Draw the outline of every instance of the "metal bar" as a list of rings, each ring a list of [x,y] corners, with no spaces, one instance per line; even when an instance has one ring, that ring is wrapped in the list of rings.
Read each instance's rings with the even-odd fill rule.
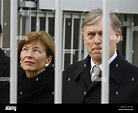
[[[82,23],[82,13],[80,16],[80,22],[79,29],[80,27],[79,32],[79,41],[78,39],[79,43],[79,48],[78,46],[79,51],[78,60],[80,61],[82,59],[82,55],[81,51],[82,47],[82,38],[80,38],[82,35],[82,31],[81,27]]]
[[[109,103],[109,67],[108,63],[109,55],[109,8],[108,3],[109,5],[108,1],[109,2],[108,0],[103,0],[103,36],[102,43],[103,41],[102,46],[102,59],[103,67],[102,78],[102,82],[101,86],[102,84],[101,99],[101,103]]]
[[[127,22],[128,22],[130,26],[127,26],[126,39],[126,59],[130,62],[132,63],[132,56],[133,42],[133,30],[132,26],[133,20],[133,16],[132,15],[128,15],[127,18]]]
[[[71,49],[70,47],[71,51],[70,60],[70,64],[74,63],[73,62],[73,45],[74,39],[73,41],[74,33],[74,15],[72,15],[71,18],[72,18],[71,31]]]
[[[39,12],[37,12],[36,15],[36,31],[39,31],[40,29],[40,23]],[[37,9],[38,11],[38,8]]]
[[[62,63],[61,56],[61,46],[62,42],[61,44],[62,38],[62,15],[61,4],[61,0],[55,0],[55,10],[56,8],[55,13],[55,93],[54,97],[55,95],[54,102],[57,103],[61,103],[62,101],[62,80],[61,65],[61,61]]]
[[[25,34],[29,32],[31,32],[31,10],[28,10],[29,14],[30,15],[26,16],[26,21],[25,30]]]
[[[19,20],[20,18],[20,36],[22,36],[22,29],[23,25],[22,27],[23,21],[22,15],[21,14]],[[20,12],[22,12],[22,10],[24,9],[20,8]],[[19,1],[22,2],[22,0]]]
[[[22,31],[23,25],[22,27],[23,20],[22,22],[23,18],[22,20],[22,15],[20,15],[20,36],[22,36]]]
[[[48,21],[48,13],[46,11],[45,18],[45,31],[48,32],[49,31],[48,26],[49,22]]]
[[[65,34],[66,30],[65,32],[66,20],[66,14],[64,14],[63,19],[63,39],[62,46],[63,44],[62,49],[62,70],[64,70],[64,65],[65,61],[64,63],[65,59]]]
[[[0,8],[2,9],[0,9],[1,13],[0,17],[1,16],[0,22],[3,29],[3,0],[0,1],[1,2],[0,6],[1,4]],[[3,38],[0,40],[0,48],[4,47],[3,46]],[[3,32],[2,35],[3,36]]]
[[[10,61],[10,103],[13,104],[11,103],[16,104],[17,102],[17,22],[18,24],[17,19],[17,0],[11,0],[10,3],[10,16],[11,14],[10,19],[10,46],[11,50],[10,55],[11,60]]]

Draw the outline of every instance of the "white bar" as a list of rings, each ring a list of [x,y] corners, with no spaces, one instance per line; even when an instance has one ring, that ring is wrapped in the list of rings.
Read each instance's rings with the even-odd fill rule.
[[[61,103],[62,101],[62,79],[61,66],[61,62],[62,64],[61,59],[61,46],[62,42],[61,44],[62,40],[62,12],[60,4],[61,6],[61,0],[55,0],[55,10],[56,8],[55,13],[55,93],[54,97],[55,95],[54,102],[57,103]]]
[[[18,24],[17,19],[17,2],[19,1],[15,0],[11,0],[10,3],[10,16],[11,14],[10,19],[10,49],[11,47],[10,56],[11,60],[10,61],[10,103],[13,104],[11,103],[16,104],[17,102],[17,22]]]
[[[66,29],[65,31],[66,21],[66,15],[64,13],[63,20],[63,33],[62,46],[63,44],[62,49],[62,70],[64,70],[65,56],[65,35]]]
[[[71,15],[72,24],[71,25],[71,47],[70,51],[71,49],[70,60],[70,64],[74,63],[73,62],[73,49],[74,51],[73,47],[74,39],[73,41],[74,37],[74,17],[75,16]]]
[[[110,1],[106,0],[103,0],[103,37],[102,44],[103,42],[102,48],[103,52],[102,50],[102,61],[103,65],[102,80],[102,87],[101,91],[102,89],[101,94],[102,92],[101,97],[101,103],[109,103],[109,67],[108,63],[109,55],[109,49],[108,51],[109,47],[109,11],[108,2]]]
[[[0,21],[2,29],[3,27],[4,29],[3,24],[3,11],[4,13],[3,8],[3,0],[1,0],[1,7],[0,5],[1,11],[0,9],[1,13],[1,16],[0,14],[1,18],[0,20],[2,21]],[[0,40],[0,48],[3,48],[3,38]],[[3,33],[2,32],[2,37],[3,37]]]
[[[20,38],[22,36],[22,32],[23,24],[23,16],[21,15],[19,16],[20,22]],[[21,13],[22,12],[22,8],[20,8]],[[21,3],[23,0],[20,0]]]
[[[81,52],[82,48],[82,38],[79,38],[79,44],[78,49],[79,47],[78,60],[80,61],[82,58],[82,50]],[[79,37],[83,36],[82,35],[82,27],[81,29],[82,21],[82,15],[80,15],[80,23],[79,27],[80,25],[79,30]]]
[[[45,16],[45,29],[47,33],[49,31],[48,26],[49,22],[48,24],[48,13],[46,13]]]

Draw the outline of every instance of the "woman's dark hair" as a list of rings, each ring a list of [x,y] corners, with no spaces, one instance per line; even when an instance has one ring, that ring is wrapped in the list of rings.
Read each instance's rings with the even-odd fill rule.
[[[2,28],[0,23],[0,33],[2,33]]]

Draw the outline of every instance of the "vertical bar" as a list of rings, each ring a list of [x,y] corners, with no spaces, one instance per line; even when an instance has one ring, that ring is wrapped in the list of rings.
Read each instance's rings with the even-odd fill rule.
[[[82,31],[81,27],[82,23],[82,13],[80,16],[80,22],[79,29],[80,27],[79,32],[79,48],[78,46],[79,51],[78,60],[80,61],[82,59],[82,55],[81,51],[82,47],[82,38],[80,38],[82,35]]]
[[[66,20],[66,14],[64,14],[63,19],[63,37],[62,46],[63,44],[62,49],[62,71],[64,69],[64,65],[65,57],[65,34],[66,30],[65,32]]]
[[[11,0],[10,3],[10,16],[11,14],[10,19],[10,47],[11,51],[10,52],[10,56],[11,60],[10,61],[10,103],[16,104],[17,102],[17,22],[18,24],[17,19],[17,2],[19,1],[15,0]]]
[[[25,34],[31,31],[32,27],[31,29],[31,10],[28,10],[28,15],[26,17],[26,21],[25,30]]]
[[[22,15],[20,15],[20,36],[22,36]],[[22,9],[21,8],[21,10],[22,10]]]
[[[22,36],[22,26],[23,28],[22,23],[23,23],[22,18],[22,13],[20,16],[20,36]],[[20,8],[20,12],[22,12],[22,10],[24,9]],[[19,1],[22,2],[22,0]]]
[[[3,29],[3,0],[0,1],[2,3],[0,4],[1,6],[0,5],[1,11],[0,9],[1,12],[1,16],[0,14],[1,17],[0,22]],[[0,40],[0,48],[4,47],[3,46],[3,38]],[[2,35],[3,36],[3,32]]]
[[[70,63],[71,65],[73,62],[73,44],[74,40],[73,39],[74,35],[73,37],[74,33],[74,15],[71,16],[72,20],[71,31],[71,50]]]
[[[62,80],[61,65],[61,61],[62,63],[61,58],[61,46],[62,42],[61,44],[62,40],[62,13],[61,4],[61,0],[55,0],[55,97],[54,99],[55,103],[61,103],[62,99]]]
[[[40,29],[40,22],[39,13],[37,9],[36,16],[36,31],[39,31]]]
[[[48,13],[46,11],[45,18],[45,31],[48,32],[49,32],[48,25],[49,24],[48,19]]]
[[[131,15],[127,15],[127,24],[128,22],[130,26],[127,26],[126,39],[126,59],[130,62],[132,63],[132,55],[133,43],[133,30],[132,26],[133,20],[133,16]],[[131,36],[132,38],[130,38]]]
[[[102,89],[101,94],[102,92],[101,97],[101,103],[108,103],[109,101],[109,67],[108,63],[109,55],[109,11],[108,2],[110,1],[106,0],[103,0],[103,38],[102,43],[103,41],[102,50],[103,50],[102,53],[102,61],[103,65],[104,69],[103,67],[102,80]]]

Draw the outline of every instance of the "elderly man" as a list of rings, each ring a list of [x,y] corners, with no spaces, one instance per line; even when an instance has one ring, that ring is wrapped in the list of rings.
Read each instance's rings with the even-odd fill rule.
[[[102,19],[103,17],[103,13],[102,9],[94,9],[87,14],[83,21],[82,30],[82,36],[87,49],[88,53],[87,57],[83,60],[76,63],[72,64],[67,68],[63,71],[63,95],[62,102],[65,103],[101,103],[101,80],[100,78],[102,74],[101,73],[103,69],[102,64],[102,43],[103,23]],[[118,17],[114,14],[110,13],[110,29],[109,33],[110,37],[109,46],[109,58],[108,63],[110,68],[109,69],[109,103],[138,103],[138,68],[133,65],[126,60],[117,49],[117,43],[119,43],[120,39],[122,33],[120,28],[121,24]]]

